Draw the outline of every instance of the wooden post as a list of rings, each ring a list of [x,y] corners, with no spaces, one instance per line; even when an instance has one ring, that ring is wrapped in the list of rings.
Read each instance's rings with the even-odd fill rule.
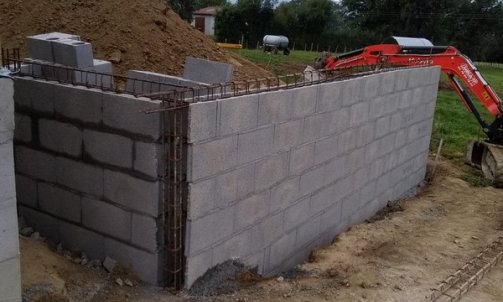
[[[295,42],[294,40],[292,50],[295,50]]]
[[[313,46],[314,42],[313,43],[312,41],[310,50],[312,53],[313,49]]]
[[[317,43],[316,52],[319,52],[319,43]]]
[[[305,47],[304,51],[307,51],[307,43],[305,43]]]

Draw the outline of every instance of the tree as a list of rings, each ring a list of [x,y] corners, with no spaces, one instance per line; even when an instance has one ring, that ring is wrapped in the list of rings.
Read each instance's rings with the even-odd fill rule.
[[[222,7],[228,4],[228,1],[226,0],[195,0],[195,4],[194,6],[196,10],[198,9],[207,7],[212,6],[220,6]]]
[[[167,0],[167,4],[183,19],[189,22],[191,22],[193,17],[193,13],[195,9],[194,5],[196,1],[192,0]]]

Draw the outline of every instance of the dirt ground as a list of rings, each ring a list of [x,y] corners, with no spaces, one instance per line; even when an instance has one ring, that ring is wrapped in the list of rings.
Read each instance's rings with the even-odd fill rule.
[[[21,48],[23,56],[27,55],[25,40],[26,36],[56,31],[77,34],[84,40],[92,43],[95,58],[113,61],[115,74],[126,75],[128,69],[139,69],[179,76],[183,75],[183,67],[186,56],[190,56],[233,64],[235,68],[235,80],[251,79],[272,76],[271,73],[236,55],[218,47],[213,40],[192,27],[166,6],[164,0],[145,0],[139,1],[117,0],[53,0],[49,1],[29,0],[1,0],[0,5],[0,40],[3,48]]]
[[[490,243],[503,234],[503,190],[490,187],[474,187],[463,180],[469,168],[456,166],[448,162],[442,162],[432,183],[426,187],[420,195],[392,206],[366,223],[354,227],[335,238],[331,246],[313,251],[310,261],[300,265],[290,272],[267,279],[243,278],[238,291],[229,294],[218,294],[208,297],[196,297],[183,293],[174,295],[162,289],[143,285],[124,269],[111,275],[100,268],[91,268],[75,262],[72,258],[61,253],[51,251],[46,244],[32,239],[21,238],[23,289],[25,297],[31,297],[31,301],[140,301],[144,302],[163,301],[363,301],[422,301],[437,285]],[[503,265],[499,263],[462,301],[503,301]],[[133,286],[119,285],[116,278],[131,280]]]

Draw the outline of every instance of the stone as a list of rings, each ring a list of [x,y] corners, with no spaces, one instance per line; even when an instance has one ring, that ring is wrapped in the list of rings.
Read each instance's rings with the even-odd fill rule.
[[[108,256],[106,256],[103,262],[103,266],[107,272],[112,273],[117,265],[117,261],[116,261]]]

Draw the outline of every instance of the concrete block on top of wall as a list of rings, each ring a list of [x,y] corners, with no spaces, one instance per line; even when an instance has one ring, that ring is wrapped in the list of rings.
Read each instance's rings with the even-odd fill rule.
[[[32,58],[52,62],[54,62],[54,58],[53,47],[52,43],[59,40],[65,40],[70,39],[76,41],[80,41],[80,37],[76,35],[56,32],[41,34],[27,37],[26,40],[28,47],[29,56]]]
[[[93,63],[93,58],[92,47],[90,43],[71,39],[61,39],[53,41],[52,45],[54,58],[53,62],[67,66],[70,66],[78,69],[92,67],[94,62]]]
[[[136,70],[128,70],[128,79],[125,90],[136,95],[166,91],[170,91],[179,89],[205,87],[209,86],[208,84],[202,82],[169,75],[146,71]]]
[[[97,124],[101,122],[102,118],[102,111],[103,93],[99,90],[76,86],[53,84],[54,90],[54,105],[56,114],[69,119],[76,120],[80,122]]]
[[[230,64],[212,61],[196,58],[191,57],[187,57],[185,62],[183,78],[199,82],[213,84],[224,83],[232,81],[233,77],[234,66]]]

